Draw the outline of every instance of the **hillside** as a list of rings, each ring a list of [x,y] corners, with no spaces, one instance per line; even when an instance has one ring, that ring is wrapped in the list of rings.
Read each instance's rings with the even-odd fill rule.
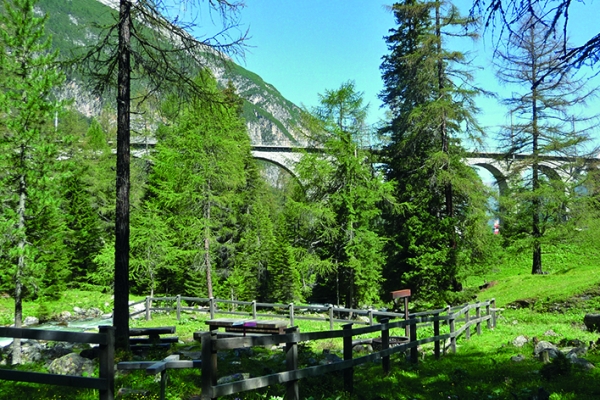
[[[271,85],[265,82],[261,77],[230,60],[223,63],[207,60],[207,64],[220,84],[224,86],[231,81],[244,101],[244,116],[247,122],[249,136],[253,144],[268,144],[298,142],[297,130],[300,108],[286,99]],[[107,0],[79,0],[75,1],[57,0],[39,0],[40,14],[47,13],[49,18],[46,28],[47,32],[52,35],[53,45],[60,53],[62,58],[66,60],[74,49],[93,45],[98,38],[101,27],[114,23],[116,12],[108,6],[111,2]],[[74,98],[77,109],[87,116],[98,115],[102,101],[90,94],[80,80],[75,79],[68,82],[63,95]]]

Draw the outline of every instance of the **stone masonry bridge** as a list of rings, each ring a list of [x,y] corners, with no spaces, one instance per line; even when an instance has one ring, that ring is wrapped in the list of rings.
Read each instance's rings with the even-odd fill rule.
[[[497,153],[473,152],[468,154],[465,161],[468,165],[480,167],[488,171],[495,179],[501,193],[507,188],[507,178],[509,174],[509,169],[511,164],[526,157],[523,155],[515,155],[510,159],[506,159],[504,154]],[[252,153],[254,158],[267,161],[276,164],[290,173],[295,177],[294,166],[300,160],[302,153],[298,151],[302,147],[294,147],[290,145],[252,145]],[[567,171],[563,167],[574,160],[568,157],[552,156],[541,156],[540,171],[551,179],[559,179],[567,181],[573,178],[575,171]],[[306,151],[319,152],[323,150],[316,148],[302,148]],[[597,157],[585,160],[589,164],[595,161],[600,161]]]

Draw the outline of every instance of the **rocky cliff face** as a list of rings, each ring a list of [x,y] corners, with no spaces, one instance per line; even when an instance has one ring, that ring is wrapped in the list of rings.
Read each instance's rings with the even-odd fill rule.
[[[244,101],[244,116],[247,122],[248,133],[254,145],[287,145],[304,142],[302,134],[298,128],[301,109],[286,99],[271,85],[266,83],[259,76],[227,59],[218,60],[206,58],[206,64],[223,87],[230,80]],[[49,13],[47,29],[53,36],[53,42],[60,51],[69,51],[70,48],[92,44],[98,36],[93,27],[94,24],[100,24],[100,17],[113,19],[114,10],[118,2],[114,0],[81,0],[73,1],[39,0],[39,13]],[[86,116],[97,116],[102,106],[102,100],[83,89],[84,85],[76,80],[72,80],[65,85],[59,96],[74,99],[76,108]]]

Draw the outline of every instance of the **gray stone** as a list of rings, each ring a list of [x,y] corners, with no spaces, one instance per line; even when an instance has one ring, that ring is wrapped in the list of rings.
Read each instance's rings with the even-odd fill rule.
[[[93,373],[93,362],[90,360],[82,357],[76,353],[71,353],[54,360],[48,367],[49,372],[54,374],[78,376],[91,376]]]
[[[571,349],[566,353],[566,357],[570,359],[578,358],[586,354],[588,350],[584,347],[576,347]],[[563,353],[565,350],[567,349],[563,349]]]
[[[590,370],[592,369],[596,367],[590,362],[582,358],[571,358],[571,363],[585,370]]]
[[[218,379],[217,384],[222,384],[229,383],[246,379],[250,378],[249,377],[249,373],[237,373],[235,374],[223,377]]]
[[[512,344],[516,347],[523,347],[527,342],[528,344],[528,338],[522,335],[520,335],[513,340]]]
[[[557,336],[561,336],[552,330],[549,330],[545,332],[544,335],[544,336],[559,337]]]
[[[557,347],[553,344],[549,342],[545,341],[539,341],[536,345],[534,351],[534,355],[539,358],[543,360],[543,353],[547,351],[549,359],[552,359],[556,357],[559,351]]]
[[[511,357],[511,361],[516,362],[521,362],[525,360],[525,356],[521,355],[523,354],[519,354],[516,356]]]
[[[23,325],[26,326],[38,325],[39,323],[39,319],[35,317],[31,316],[27,316],[23,321]]]

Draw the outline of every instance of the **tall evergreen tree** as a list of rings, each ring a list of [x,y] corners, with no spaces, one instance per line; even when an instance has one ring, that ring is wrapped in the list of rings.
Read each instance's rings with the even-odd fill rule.
[[[0,98],[0,193],[2,226],[7,230],[1,233],[9,238],[4,244],[11,248],[5,260],[13,275],[15,304],[15,327],[22,327],[22,301],[26,288],[33,289],[36,275],[42,275],[48,259],[44,260],[44,248],[37,245],[43,238],[32,236],[35,227],[40,228],[43,224],[54,228],[62,224],[58,215],[60,204],[56,186],[52,181],[57,178],[59,133],[51,124],[59,104],[51,98],[51,91],[65,79],[55,65],[56,53],[49,53],[50,41],[44,34],[45,17],[38,17],[34,10],[35,0],[13,0],[4,2],[4,9],[0,16]],[[13,350],[13,363],[20,363],[20,341],[15,338]],[[61,238],[56,238],[60,244]]]
[[[339,89],[326,91],[320,98],[321,105],[313,111],[312,131],[316,133],[316,139],[325,152],[305,154],[296,167],[305,189],[306,200],[312,215],[311,227],[312,245],[323,260],[328,260],[330,273],[321,275],[328,280],[327,285],[331,294],[332,286],[340,288],[336,301],[342,301],[349,307],[374,304],[380,301],[381,272],[385,259],[382,251],[385,240],[378,230],[380,223],[380,206],[383,201],[391,199],[391,186],[383,182],[383,177],[375,172],[370,154],[366,149],[361,148],[359,144],[364,135],[369,133],[366,123],[367,106],[363,105],[362,93],[357,92],[353,82],[345,82]]]
[[[463,163],[464,151],[461,140],[472,140],[476,145],[480,134],[473,115],[476,110],[473,100],[477,90],[469,85],[468,61],[462,52],[448,50],[445,39],[446,35],[472,37],[469,27],[475,23],[474,19],[461,17],[457,9],[450,2],[438,1],[405,0],[392,6],[398,27],[391,30],[386,40],[391,54],[384,57],[381,68],[385,86],[381,98],[391,111],[392,121],[381,131],[388,139],[386,176],[391,181],[396,182],[396,197],[402,209],[401,214],[387,216],[389,234],[394,237],[388,248],[390,264],[386,276],[389,290],[397,289],[400,283],[410,286],[421,298],[442,298],[448,290],[459,290],[459,260],[467,249],[477,248],[472,241],[480,235],[468,236],[474,230],[466,224],[483,224],[483,199],[477,194],[485,191],[475,172]]]
[[[211,101],[200,98],[196,99],[173,121],[172,125],[161,129],[159,142],[157,146],[144,207],[159,211],[158,217],[162,218],[172,236],[170,243],[174,246],[166,250],[174,253],[172,258],[176,258],[184,287],[177,288],[193,296],[205,295],[211,297],[215,296],[219,277],[215,273],[220,264],[228,260],[221,255],[231,244],[237,216],[236,201],[237,192],[246,184],[246,163],[249,159],[250,145],[243,121],[238,117],[237,110],[228,103],[216,86],[216,81],[205,71],[203,78],[206,90],[213,90]],[[211,102],[220,97],[222,102]]]
[[[517,155],[526,156],[521,160],[513,160],[511,167],[511,199],[505,197],[503,207],[508,214],[504,218],[505,232],[515,238],[524,237],[532,251],[532,274],[542,274],[542,242],[551,230],[556,231],[565,220],[569,193],[574,193],[574,187],[569,187],[568,180],[574,182],[574,175],[581,165],[581,157],[587,157],[585,143],[590,141],[591,128],[596,127],[597,115],[576,113],[573,108],[585,107],[597,88],[586,87],[587,79],[576,77],[577,70],[563,68],[563,62],[559,55],[563,41],[561,37],[546,37],[546,24],[529,17],[521,22],[520,34],[512,36],[505,50],[497,52],[499,62],[498,75],[501,81],[514,87],[514,93],[504,101],[510,109],[513,123],[504,129],[500,138],[508,160]],[[544,162],[544,156],[565,156],[578,161],[563,164],[560,168],[555,167],[549,175],[543,175],[541,171],[551,169]]]

